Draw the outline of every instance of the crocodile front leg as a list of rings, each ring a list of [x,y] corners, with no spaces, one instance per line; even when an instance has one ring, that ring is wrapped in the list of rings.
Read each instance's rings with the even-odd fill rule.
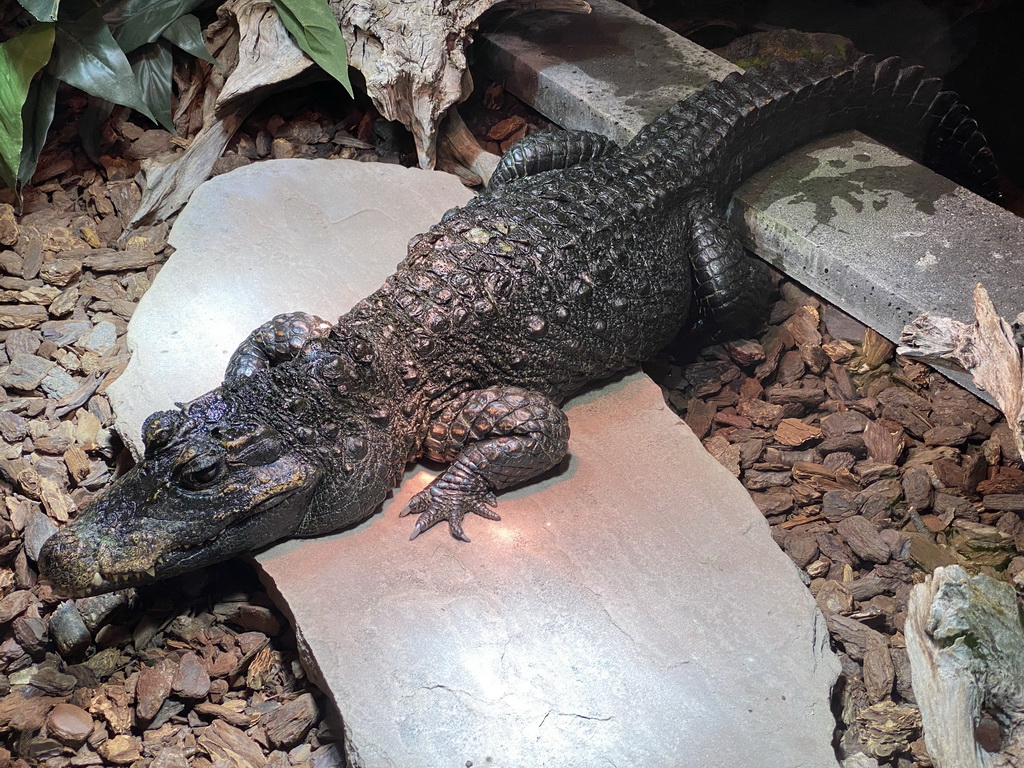
[[[311,339],[325,337],[331,332],[332,324],[316,316],[301,312],[278,314],[253,331],[239,346],[229,359],[225,374],[225,380],[241,377],[250,377],[260,370],[264,370],[275,364],[291,358]]]
[[[452,537],[469,542],[462,529],[465,514],[473,513],[492,520],[501,519],[490,508],[496,505],[494,492],[533,478],[556,465],[567,454],[569,430],[566,415],[551,399],[540,393],[516,387],[492,387],[464,393],[455,399],[432,424],[424,446],[426,455],[432,460],[452,462],[446,471],[412,499],[401,515],[420,514],[410,538],[414,538],[440,521],[447,519]]]

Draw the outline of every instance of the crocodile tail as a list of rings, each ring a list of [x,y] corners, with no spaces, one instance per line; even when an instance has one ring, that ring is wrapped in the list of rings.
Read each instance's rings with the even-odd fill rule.
[[[764,69],[732,74],[677,104],[639,133],[625,150],[644,155],[662,165],[666,183],[680,188],[700,179],[713,179],[710,184],[723,203],[743,179],[795,148],[823,135],[856,127],[986,197],[998,198],[998,169],[986,139],[966,107],[937,79],[925,77],[922,67],[905,67],[897,57],[878,61],[872,56],[864,56],[848,68],[825,73],[802,61],[774,65]]]

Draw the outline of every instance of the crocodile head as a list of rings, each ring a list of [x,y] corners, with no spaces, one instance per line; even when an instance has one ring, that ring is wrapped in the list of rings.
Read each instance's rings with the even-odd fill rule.
[[[234,402],[223,390],[216,390],[174,411],[157,412],[149,417],[142,431],[146,450],[141,461],[84,510],[80,517],[45,543],[40,555],[40,567],[55,585],[74,594],[94,593],[143,584],[198,568],[269,543],[290,534],[302,519],[303,510],[318,486],[323,469],[290,445],[280,431]]]

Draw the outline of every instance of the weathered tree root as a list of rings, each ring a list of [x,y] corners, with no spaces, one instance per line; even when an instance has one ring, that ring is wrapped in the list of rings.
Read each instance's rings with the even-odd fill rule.
[[[1018,316],[1013,326],[998,316],[984,286],[979,283],[973,292],[975,323],[967,324],[949,318],[935,317],[926,313],[904,328],[900,338],[899,354],[923,360],[940,368],[952,368],[965,371],[971,375],[978,387],[988,392],[1006,417],[1015,439],[1018,455],[1024,462],[1024,378],[1021,343],[1024,339],[1024,313]]]
[[[972,576],[956,565],[937,568],[924,582],[912,588],[905,631],[915,696],[923,718],[925,743],[936,768],[1018,768],[1024,764],[1024,626],[1013,586],[983,575]],[[983,711],[999,723],[1003,736],[1002,750],[990,754],[977,743],[974,732]]]

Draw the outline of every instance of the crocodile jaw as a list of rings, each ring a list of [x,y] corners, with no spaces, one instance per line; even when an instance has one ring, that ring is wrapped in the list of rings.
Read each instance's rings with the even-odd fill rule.
[[[74,595],[93,594],[150,583],[193,570],[269,544],[292,534],[302,521],[308,503],[318,486],[323,471],[293,453],[286,453],[265,465],[232,467],[228,477],[207,490],[187,491],[167,480],[168,472],[154,471],[147,459],[122,477],[72,522],[48,540],[40,552],[39,563],[43,572],[58,589]]]

